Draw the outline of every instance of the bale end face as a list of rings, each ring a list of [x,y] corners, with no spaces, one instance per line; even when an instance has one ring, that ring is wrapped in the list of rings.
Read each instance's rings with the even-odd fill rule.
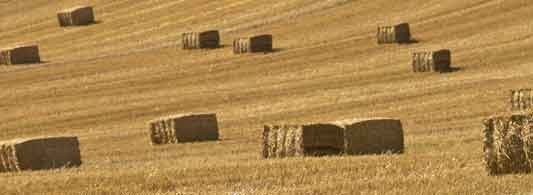
[[[432,59],[435,67],[435,71],[440,72],[447,72],[451,71],[451,51],[446,49],[442,50],[440,50],[433,52],[433,54]]]
[[[533,96],[532,89],[520,89],[516,90],[511,90],[511,102],[510,100],[511,106],[511,110],[516,111],[521,111],[531,109],[533,106]]]
[[[251,37],[250,40],[250,52],[254,53],[259,52],[272,52],[273,50],[273,39],[272,35],[258,35],[260,36]]]
[[[403,23],[399,24],[394,27],[395,35],[395,40],[396,42],[401,44],[410,43],[411,41],[411,36],[410,27],[408,23]]]

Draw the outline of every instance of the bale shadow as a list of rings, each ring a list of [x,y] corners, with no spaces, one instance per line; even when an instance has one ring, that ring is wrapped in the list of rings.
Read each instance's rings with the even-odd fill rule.
[[[398,44],[403,45],[407,45],[420,43],[420,40],[416,39],[411,39],[408,41],[401,42]]]
[[[9,64],[9,66],[28,66],[41,65],[49,63],[49,61],[38,61],[40,62],[35,62],[23,63]],[[2,64],[2,65],[6,66],[3,64]]]
[[[287,50],[284,48],[273,48],[271,52],[270,50],[270,53],[276,53],[281,52]]]
[[[88,24],[90,25],[94,25],[103,23],[103,21],[101,20],[97,20],[91,23]]]
[[[443,74],[447,74],[457,72],[463,70],[463,68],[457,67],[451,67],[447,70],[442,71],[439,73]]]

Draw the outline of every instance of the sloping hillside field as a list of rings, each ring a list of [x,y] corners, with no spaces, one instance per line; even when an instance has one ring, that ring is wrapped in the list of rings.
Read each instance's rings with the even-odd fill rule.
[[[0,194],[303,194],[533,194],[533,176],[526,174],[489,176],[483,164],[483,118],[509,111],[510,89],[533,88],[533,1],[525,0],[293,0],[5,0],[0,2],[0,48],[20,44],[38,44],[42,63],[0,67],[0,140],[46,136],[78,136],[82,161],[80,168],[0,173]],[[264,124],[294,124],[371,117],[388,117],[402,120],[406,148],[404,154],[262,159],[262,133]],[[182,113],[217,113],[220,140],[155,146],[150,144],[148,121],[161,117]],[[452,53],[452,73],[412,73],[411,53],[449,49]],[[259,34],[273,34],[274,53],[233,55],[232,44],[234,38]],[[207,50],[182,50],[181,33],[212,29],[220,30],[222,48]],[[96,21],[93,25],[60,28],[56,12],[79,5],[93,5]],[[376,26],[402,23],[409,22],[415,43],[377,45]]]

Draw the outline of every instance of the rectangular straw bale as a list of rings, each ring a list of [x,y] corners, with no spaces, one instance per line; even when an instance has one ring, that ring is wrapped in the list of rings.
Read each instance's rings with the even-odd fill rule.
[[[220,36],[218,31],[214,30],[209,30],[211,31],[197,32],[191,32],[183,33],[182,36],[182,43],[183,49],[212,49],[219,48],[220,46]]]
[[[174,115],[153,120],[149,122],[149,129],[151,141],[152,144],[165,144],[178,143],[202,141],[219,140],[218,124],[216,114],[182,114],[180,115]]]
[[[34,63],[38,63],[41,61],[38,46],[36,45],[20,45],[22,46],[17,46],[0,50],[0,64],[4,65],[27,64]]]
[[[57,15],[60,26],[64,27],[67,26],[72,26],[87,25],[95,22],[94,12],[92,7],[90,6],[78,6],[69,9],[63,10],[57,13]]]
[[[393,26],[378,26],[377,33],[377,38],[378,44],[397,43],[409,43],[411,40],[411,35],[410,28],[408,23],[403,23]]]
[[[0,143],[0,172],[7,172],[29,170],[37,170],[81,166],[81,157],[79,147],[79,142],[77,137],[47,137],[45,138],[17,139],[3,142]]]
[[[233,41],[233,50],[235,54],[251,53],[262,52],[266,53],[267,52],[272,52],[273,50],[273,39],[272,35],[257,35],[259,36],[255,36],[246,38],[238,38]]]
[[[263,133],[262,154],[263,158],[277,158],[301,156],[342,155],[380,154],[387,153],[404,153],[404,147],[403,127],[399,120],[386,118],[371,118],[369,119],[355,119],[325,123],[317,123],[301,125],[265,125]]]
[[[263,133],[263,158],[277,158],[303,156],[316,156],[340,154],[342,150],[343,146],[342,129],[334,125],[326,124],[309,124],[305,125],[265,125]]]
[[[404,149],[404,143],[403,128],[400,120],[385,118],[371,118],[367,119],[354,119],[335,122],[344,129],[344,152],[348,155],[371,154],[394,153],[403,153]]]
[[[449,72],[451,69],[451,54],[450,50],[439,50],[432,52],[419,52],[413,53],[412,66],[414,72]]]
[[[533,105],[533,96],[532,89],[519,89],[517,90],[511,90],[511,109],[514,110],[524,110],[531,109]]]
[[[521,173],[530,173],[533,166],[533,113],[515,113],[508,115],[491,117],[483,121],[484,127],[484,143],[483,148],[485,156],[484,160],[485,162],[487,172],[491,175]]]

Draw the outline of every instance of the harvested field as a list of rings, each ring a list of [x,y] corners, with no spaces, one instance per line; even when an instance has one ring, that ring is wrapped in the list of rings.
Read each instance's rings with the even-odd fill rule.
[[[233,41],[233,50],[235,54],[252,53],[264,52],[265,53],[273,51],[273,44],[272,35],[257,35],[259,36],[255,36],[246,38],[238,38]]]
[[[485,170],[481,121],[495,114],[509,112],[510,90],[530,87],[533,80],[532,30],[533,2],[524,0],[507,1],[485,0],[412,0],[408,1],[378,0],[370,1],[336,0],[321,1],[313,0],[202,0],[186,1],[164,0],[145,1],[131,0],[52,1],[48,0],[10,0],[0,3],[0,47],[29,42],[38,44],[43,64],[36,66],[0,66],[0,140],[67,134],[79,136],[83,165],[78,169],[5,173],[0,178],[1,194],[169,194],[203,195],[207,194],[310,195],[333,194],[345,195],[362,194],[470,194],[475,195],[530,194],[533,174],[509,174],[498,177],[489,176]],[[369,118],[379,116],[401,119],[404,130],[404,153],[400,155],[354,155],[265,159],[261,157],[263,124],[304,124],[310,121],[333,121],[354,116]],[[150,146],[147,121],[175,113],[217,113],[220,141]],[[413,52],[443,49],[453,51],[453,74],[414,74],[411,65]],[[55,11],[90,2],[100,23],[80,28],[59,28]],[[231,46],[233,38],[270,33],[275,39],[274,52],[263,55],[234,55]],[[205,51],[186,51],[181,48],[181,32],[219,29],[222,48]],[[402,21],[409,22],[416,44],[376,44],[376,24],[396,24]]]
[[[533,167],[533,132],[532,127],[533,115],[529,113],[527,114],[515,114],[504,116],[493,117],[484,121],[484,144],[483,149],[485,153],[485,162],[488,173],[492,175],[516,173],[530,173]]]
[[[344,154],[351,155],[393,153],[402,153],[404,149],[403,129],[400,120],[380,118],[372,119],[357,119],[347,120],[330,123],[323,123],[300,125],[265,125],[263,133],[263,158],[281,158],[286,157],[309,156],[337,155]]]
[[[87,25],[91,24],[95,22],[95,18],[93,8],[90,6],[78,6],[76,7],[71,8],[64,10],[63,10],[57,13],[58,22],[61,27],[70,26],[74,26]]]
[[[18,139],[0,142],[0,172],[9,172],[29,170],[37,170],[70,167],[76,167],[81,165],[81,157],[79,147],[79,142],[77,137],[48,137],[44,138]]]
[[[433,52],[417,52],[413,54],[412,59],[412,66],[414,72],[447,72],[451,71],[451,54],[450,50],[440,50]]]
[[[411,41],[411,36],[410,27],[408,23],[403,23],[393,26],[379,26],[377,30],[377,40],[378,44],[397,43],[410,43]]]
[[[17,46],[9,48],[0,49],[0,64],[3,65],[12,65],[23,64],[38,63],[42,60],[40,60],[39,50],[37,45],[26,45],[24,46]]]
[[[162,144],[183,143],[187,142],[208,141],[218,140],[219,138],[217,118],[215,114],[182,114],[180,115],[174,115],[153,120],[149,122],[149,128],[151,143],[157,145]]]
[[[206,31],[198,33],[197,32],[193,32],[183,33],[182,36],[182,43],[183,49],[212,49],[219,48],[220,46],[220,36],[218,31],[213,30],[211,31]]]

